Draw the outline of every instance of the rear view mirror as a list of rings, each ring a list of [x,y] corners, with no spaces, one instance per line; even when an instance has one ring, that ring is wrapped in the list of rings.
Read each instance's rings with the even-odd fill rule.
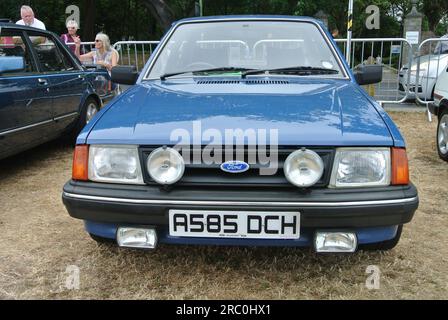
[[[25,68],[25,62],[23,57],[19,56],[3,56],[5,57],[0,57],[0,74],[6,73],[19,72],[24,70]]]
[[[136,82],[139,74],[138,73],[135,66],[116,66],[112,68],[111,75],[112,82],[127,85],[134,85]]]
[[[382,81],[383,68],[382,65],[359,65],[354,71],[354,75],[356,80],[359,85],[366,85],[371,84],[378,83]]]

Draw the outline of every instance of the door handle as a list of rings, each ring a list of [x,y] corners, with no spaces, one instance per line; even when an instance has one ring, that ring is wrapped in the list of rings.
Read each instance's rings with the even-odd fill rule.
[[[40,78],[38,80],[39,85],[44,86],[48,85],[48,81],[46,79]]]

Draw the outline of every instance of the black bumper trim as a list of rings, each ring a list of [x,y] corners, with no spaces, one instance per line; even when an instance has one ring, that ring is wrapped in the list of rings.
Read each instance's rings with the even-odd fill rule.
[[[84,195],[73,194],[64,192],[63,196],[67,198],[71,198],[83,200],[88,200],[106,202],[137,204],[177,206],[177,205],[200,206],[234,206],[241,207],[264,206],[287,207],[339,207],[343,206],[348,207],[355,207],[371,205],[407,204],[418,201],[418,197],[399,199],[384,200],[364,201],[340,202],[273,202],[255,201],[251,202],[247,201],[220,201],[194,200],[190,201],[180,200],[162,200],[140,199],[117,198],[103,197]]]
[[[71,181],[66,184],[62,195],[63,201],[70,215],[75,218],[92,221],[121,224],[168,225],[168,209],[200,210],[247,211],[280,211],[299,210],[301,214],[301,227],[325,228],[372,227],[399,225],[410,222],[419,203],[416,189],[413,185],[398,187],[386,187],[375,190],[332,190],[326,189],[314,190],[308,194],[269,191],[252,193],[248,192],[232,192],[228,190],[188,190],[165,192],[157,188],[145,186],[132,186],[112,185],[93,183],[81,183]]]

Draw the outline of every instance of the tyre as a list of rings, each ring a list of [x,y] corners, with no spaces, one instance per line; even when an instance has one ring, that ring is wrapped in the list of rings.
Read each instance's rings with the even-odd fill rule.
[[[98,103],[94,98],[90,97],[85,101],[85,102],[81,110],[81,113],[75,126],[72,131],[71,136],[76,139],[76,138],[81,131],[84,127],[86,125],[89,123],[100,109],[100,107]]]
[[[445,108],[438,118],[438,122],[436,138],[436,143],[439,156],[442,160],[447,161],[448,161],[448,108]]]
[[[392,239],[376,243],[360,245],[359,249],[361,250],[368,251],[385,251],[393,249],[398,243],[401,237],[403,226],[404,225],[400,225],[397,230],[396,236]]]
[[[95,241],[98,243],[102,243],[113,244],[115,243],[115,240],[113,239],[101,237],[93,234],[89,233],[90,237]]]

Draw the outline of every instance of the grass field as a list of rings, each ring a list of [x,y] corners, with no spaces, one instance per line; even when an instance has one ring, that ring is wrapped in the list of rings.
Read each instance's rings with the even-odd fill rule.
[[[128,250],[109,245],[97,245],[84,231],[82,222],[69,217],[61,201],[62,186],[70,178],[72,147],[58,140],[0,162],[0,299],[71,299],[315,299],[448,299],[448,201],[448,164],[438,158],[435,146],[436,122],[428,123],[423,113],[393,113],[392,116],[406,138],[412,179],[419,191],[420,206],[412,222],[405,226],[401,241],[395,249],[388,252],[359,252],[352,255],[318,255],[307,249],[283,248],[256,248],[171,246],[162,245],[154,252]],[[369,274],[365,272],[369,265],[376,265],[381,272],[379,289],[368,289],[365,284]],[[70,290],[65,287],[71,264],[80,270],[80,290]]]

